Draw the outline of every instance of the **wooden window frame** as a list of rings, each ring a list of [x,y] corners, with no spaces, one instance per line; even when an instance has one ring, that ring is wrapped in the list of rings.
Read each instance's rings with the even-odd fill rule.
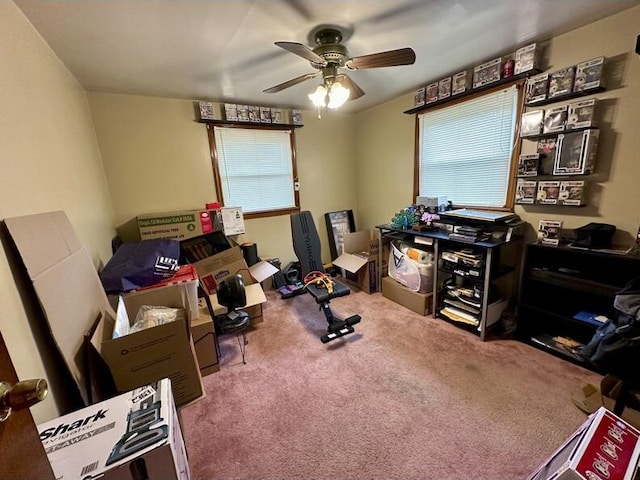
[[[481,207],[482,210],[497,211],[513,211],[515,204],[515,192],[517,177],[517,167],[521,149],[521,139],[519,135],[521,119],[524,106],[524,88],[526,81],[525,79],[520,79],[511,83],[502,83],[494,88],[488,89],[456,99],[450,101],[433,107],[432,110],[435,110],[452,106],[467,101],[471,100],[503,90],[512,86],[516,87],[518,96],[516,103],[516,112],[514,140],[515,144],[511,155],[505,204],[501,207]],[[413,196],[414,200],[419,194],[420,176],[420,130],[419,113],[423,113],[427,109],[423,109],[415,115],[414,130],[414,175]],[[455,205],[456,208],[480,208],[476,206],[460,205]]]
[[[218,201],[222,206],[225,206],[219,163],[219,157],[215,139],[215,127],[235,128],[259,130],[281,130],[289,132],[292,156],[292,172],[294,184],[292,187],[294,195],[295,206],[290,208],[267,210],[259,212],[243,212],[244,219],[260,218],[285,215],[300,211],[300,206],[299,189],[295,188],[295,182],[298,182],[297,163],[297,153],[295,135],[295,130],[292,126],[286,125],[238,125],[231,123],[217,123],[215,124],[206,124],[207,128],[216,193]]]

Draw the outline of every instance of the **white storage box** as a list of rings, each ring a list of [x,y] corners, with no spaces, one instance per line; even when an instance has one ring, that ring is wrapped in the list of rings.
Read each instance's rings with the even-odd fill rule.
[[[104,480],[120,480],[144,478],[172,480],[188,480],[190,476],[184,443],[171,391],[171,383],[167,378],[151,385],[140,388],[47,422],[38,426],[40,437],[57,480],[71,480],[93,478]]]

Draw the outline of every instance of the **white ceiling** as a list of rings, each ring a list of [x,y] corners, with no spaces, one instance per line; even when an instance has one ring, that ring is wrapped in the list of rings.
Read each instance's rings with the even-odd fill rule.
[[[411,91],[428,82],[510,51],[533,41],[542,41],[638,4],[637,0],[253,0],[14,0],[19,7],[86,90],[199,100],[226,101],[256,105],[309,108],[307,96],[320,81],[316,78],[277,93],[265,94],[262,90],[314,70],[306,60],[273,45],[277,41],[298,42],[313,47],[309,34],[318,25],[329,24],[343,27],[344,41],[351,57],[411,46],[417,55],[415,65],[363,70],[349,73],[351,77],[367,94],[344,105],[342,111],[357,112]]]

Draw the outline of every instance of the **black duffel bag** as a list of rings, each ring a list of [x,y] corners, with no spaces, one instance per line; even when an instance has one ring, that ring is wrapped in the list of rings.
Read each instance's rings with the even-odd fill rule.
[[[616,313],[615,317],[609,320],[599,327],[589,343],[580,348],[578,352],[585,360],[613,375],[621,378],[640,381],[640,370],[637,365],[640,360],[640,277],[636,277],[627,283],[624,288],[617,293],[614,300],[614,306]]]
[[[138,243],[125,243],[121,245],[99,274],[106,293],[120,293],[152,285],[174,275],[179,268],[180,248],[180,241],[162,238],[158,239],[144,240]]]

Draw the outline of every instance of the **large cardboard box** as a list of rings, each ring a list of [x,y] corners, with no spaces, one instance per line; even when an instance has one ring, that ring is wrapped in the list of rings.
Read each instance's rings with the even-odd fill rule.
[[[141,215],[137,216],[136,219],[141,240],[160,238],[167,238],[171,239],[182,240],[222,230],[222,225],[220,216],[218,210],[188,210]]]
[[[379,291],[378,282],[378,240],[375,233],[367,230],[349,233],[345,233],[343,237],[343,247],[344,253],[334,260],[333,264],[345,270],[346,283],[353,285],[365,292],[370,294]]]
[[[160,478],[168,480],[189,480],[190,474],[184,443],[171,392],[171,384],[167,378],[150,385],[141,387],[105,401],[44,423],[38,426],[40,437],[57,480],[71,480],[93,478],[104,480],[136,480],[140,478]]]
[[[601,407],[586,420],[533,474],[529,476],[527,480],[629,480],[636,478],[635,473],[640,455],[640,432],[636,429],[603,407]]]
[[[216,347],[216,335],[213,320],[205,303],[202,301],[199,307],[199,317],[191,321],[191,333],[199,366],[201,376],[205,376],[220,370],[218,354]]]
[[[420,293],[412,291],[401,284],[391,277],[387,276],[382,278],[382,293],[384,297],[394,301],[399,304],[421,315],[427,315],[431,313],[433,293]]]
[[[254,283],[254,280],[247,265],[241,250],[239,246],[234,247],[203,259],[195,263],[198,274],[204,288],[209,295],[214,294],[218,284],[230,276],[238,274],[242,276],[244,284],[247,285]]]
[[[197,319],[198,311],[194,313],[190,304],[190,281],[132,292],[121,297],[126,313],[119,308],[116,318],[106,314],[102,316],[91,338],[91,343],[105,361],[110,370],[117,390],[123,392],[165,378],[170,378],[176,403],[180,407],[185,406],[203,397],[204,390],[190,331],[190,321]],[[114,338],[114,332],[118,321],[133,325],[142,306],[157,306],[184,309],[186,317]]]
[[[100,399],[101,386],[93,383],[86,370],[87,360],[84,337],[98,318],[108,312],[115,314],[110,306],[90,254],[80,243],[64,211],[56,211],[5,219],[5,223],[33,285],[47,322],[49,331],[76,384],[86,405]]]

